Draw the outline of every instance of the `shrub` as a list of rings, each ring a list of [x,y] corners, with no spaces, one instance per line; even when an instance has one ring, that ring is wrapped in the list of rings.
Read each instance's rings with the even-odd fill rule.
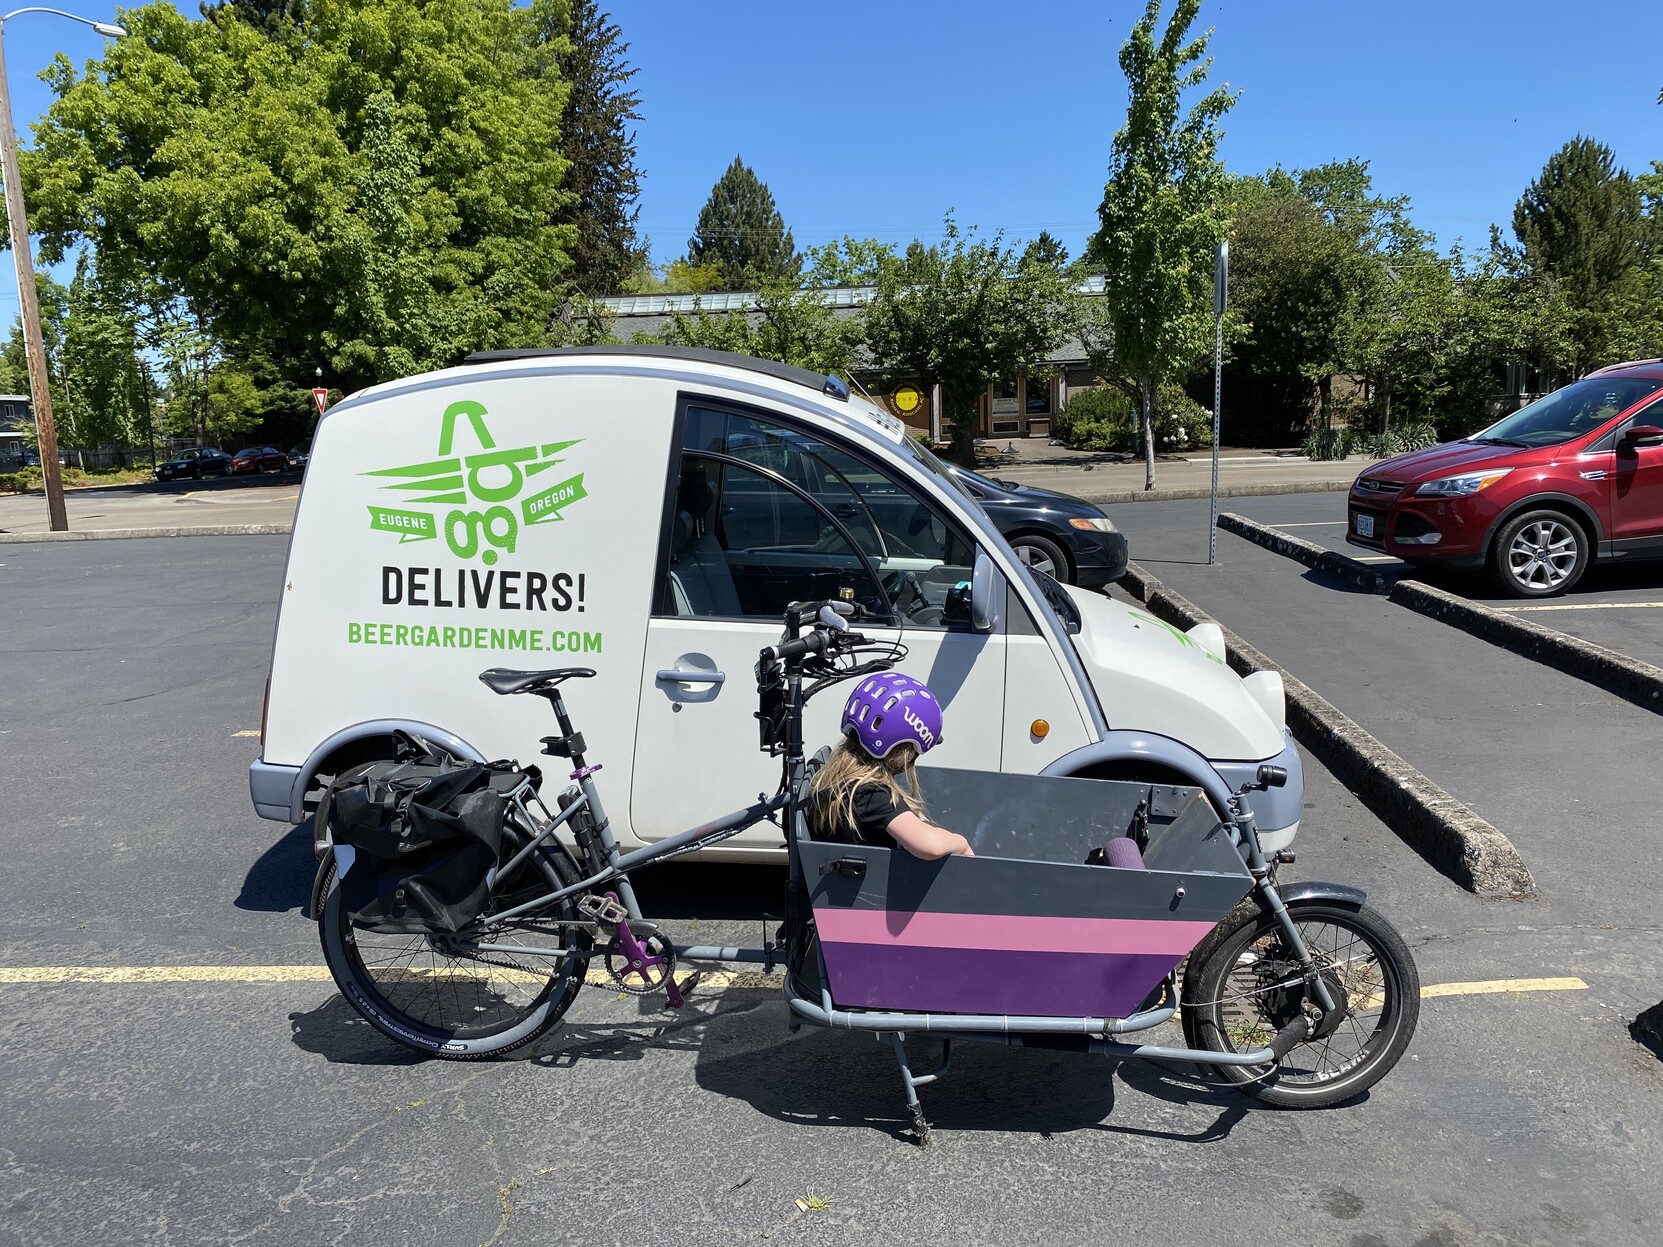
[[[1129,451],[1138,443],[1130,398],[1116,386],[1103,385],[1073,393],[1056,419],[1053,433],[1063,444],[1076,449],[1095,451]]]
[[[1420,422],[1378,434],[1356,436],[1351,443],[1351,449],[1375,459],[1382,459],[1435,445],[1440,441],[1434,424],[1428,422]]]
[[[40,468],[30,467],[14,472],[0,474],[0,493],[18,493],[30,490],[38,490],[43,486]]]
[[[1103,385],[1074,393],[1056,420],[1053,433],[1060,442],[1075,449],[1129,453],[1141,451],[1141,416],[1131,398],[1117,386]],[[1159,451],[1183,451],[1211,444],[1211,414],[1177,386],[1162,386],[1157,389],[1153,424],[1156,446]]]
[[[1344,460],[1350,451],[1351,431],[1343,428],[1326,427],[1312,430],[1305,439],[1303,446],[1304,454],[1312,461]]]

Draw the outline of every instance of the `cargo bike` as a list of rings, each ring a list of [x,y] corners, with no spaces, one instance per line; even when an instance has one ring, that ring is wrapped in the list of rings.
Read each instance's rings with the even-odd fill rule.
[[[975,854],[927,861],[895,848],[814,839],[806,788],[826,753],[805,754],[803,706],[823,690],[895,665],[905,647],[853,631],[847,602],[793,604],[780,643],[762,651],[757,666],[761,748],[783,759],[781,787],[742,810],[625,854],[612,837],[586,743],[569,716],[561,686],[594,674],[582,668],[481,673],[493,693],[546,697],[559,728],[541,752],[571,762],[569,783],[548,803],[537,767],[461,763],[426,741],[406,736],[400,759],[359,767],[335,779],[318,814],[333,838],[313,899],[326,960],[345,999],[386,1036],[439,1058],[469,1060],[504,1054],[530,1043],[557,1024],[597,963],[610,990],[664,994],[668,1008],[681,1008],[698,975],[676,978],[681,963],[748,962],[779,971],[792,1022],[869,1032],[893,1048],[919,1142],[929,1139],[917,1089],[946,1073],[954,1041],[971,1040],[1193,1063],[1274,1107],[1319,1108],[1353,1098],[1386,1075],[1409,1045],[1419,1011],[1418,971],[1399,934],[1350,886],[1311,882],[1279,884],[1276,871],[1291,855],[1264,856],[1244,794],[1286,778],[1270,765],[1237,791],[930,768],[924,772],[930,819],[965,834]],[[781,826],[790,861],[782,924],[760,949],[675,945],[637,904],[631,872],[719,842],[765,819]],[[904,1041],[911,1034],[942,1041],[939,1069],[914,1073]],[[1130,1038],[1177,1018],[1184,1044],[1140,1043]]]

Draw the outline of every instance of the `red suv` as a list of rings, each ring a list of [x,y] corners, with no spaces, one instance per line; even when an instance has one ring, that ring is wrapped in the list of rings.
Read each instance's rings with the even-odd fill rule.
[[[1549,596],[1570,589],[1593,560],[1618,561],[1663,558],[1663,360],[1615,365],[1549,394],[1473,436],[1379,462],[1358,477],[1349,494],[1348,541],[1420,566],[1487,570],[1504,592],[1523,597]]]

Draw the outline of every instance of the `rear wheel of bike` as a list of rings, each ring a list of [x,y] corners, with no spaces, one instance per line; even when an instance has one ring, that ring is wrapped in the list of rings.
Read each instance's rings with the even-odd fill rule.
[[[1288,909],[1331,995],[1344,1003],[1343,1016],[1293,1048],[1278,1066],[1213,1066],[1218,1075],[1269,1105],[1286,1108],[1319,1108],[1345,1101],[1371,1087],[1395,1066],[1410,1042],[1418,1019],[1420,988],[1416,967],[1400,935],[1385,919],[1366,907],[1315,899],[1291,904]],[[1289,952],[1276,919],[1249,901],[1238,907],[1193,953],[1183,986],[1183,1026],[1190,1047],[1215,1052],[1248,1052],[1267,1046],[1278,1031],[1298,1018],[1308,995],[1297,963]]]
[[[468,945],[442,934],[382,934],[353,927],[332,878],[319,922],[324,957],[343,996],[375,1029],[405,1045],[444,1059],[472,1060],[505,1054],[532,1042],[557,1024],[583,983],[593,938],[580,921],[573,898],[523,917],[492,923],[490,916],[577,881],[563,851],[541,849],[495,887],[481,932],[471,932]],[[513,949],[530,947],[578,949],[580,954],[556,960]],[[523,833],[509,832],[504,855],[510,841],[524,845]],[[472,947],[481,942],[505,947],[487,951]]]

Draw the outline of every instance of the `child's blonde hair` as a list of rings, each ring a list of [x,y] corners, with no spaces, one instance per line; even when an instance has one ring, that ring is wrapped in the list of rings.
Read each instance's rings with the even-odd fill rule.
[[[924,816],[924,805],[919,791],[915,765],[918,754],[917,747],[907,742],[894,749],[886,759],[875,759],[853,740],[847,738],[831,752],[828,760],[815,774],[810,785],[811,817],[826,821],[821,831],[830,832],[838,821],[850,826],[856,823],[854,807],[856,791],[863,785],[876,784],[885,789],[894,801],[920,817]]]

